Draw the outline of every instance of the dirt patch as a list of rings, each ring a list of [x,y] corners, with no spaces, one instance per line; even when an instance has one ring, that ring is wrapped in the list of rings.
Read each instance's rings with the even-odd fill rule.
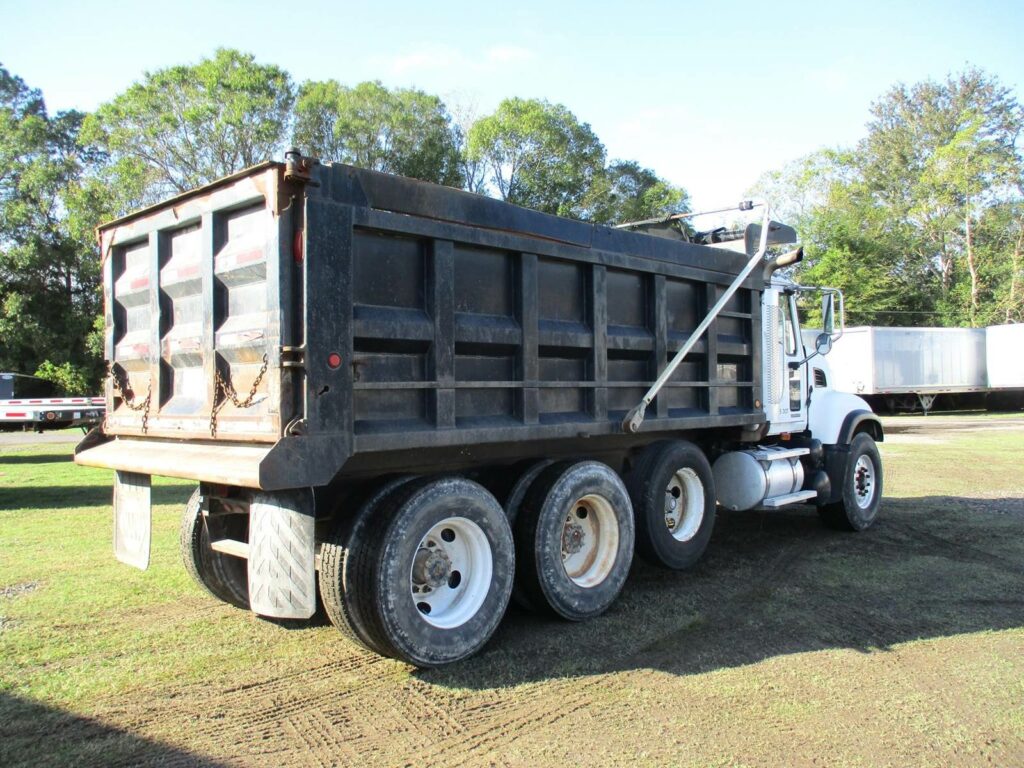
[[[545,620],[513,609],[485,653],[451,669],[419,672],[362,650],[337,637],[316,660],[276,665],[271,652],[266,665],[228,681],[141,691],[126,699],[101,703],[92,717],[113,728],[228,764],[325,765],[615,765],[735,763],[754,765],[812,765],[825,755],[839,763],[969,765],[985,760],[1012,765],[1024,752],[1024,735],[992,717],[994,694],[1012,705],[1008,680],[1024,678],[1024,499],[888,499],[879,525],[864,535],[840,535],[820,527],[812,510],[721,515],[707,559],[691,574],[667,573],[638,563],[621,601],[603,618],[581,625]],[[333,629],[308,627],[311,644]]]
[[[10,585],[0,588],[0,599],[8,599],[20,596],[36,590],[41,584],[33,581]]]

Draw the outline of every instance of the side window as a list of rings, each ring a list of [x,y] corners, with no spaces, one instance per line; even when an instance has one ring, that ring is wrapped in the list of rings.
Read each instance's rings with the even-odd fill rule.
[[[780,296],[781,322],[780,334],[783,340],[784,350],[787,355],[795,355],[797,351],[795,332],[796,327],[792,315],[792,307],[790,297],[784,294]]]

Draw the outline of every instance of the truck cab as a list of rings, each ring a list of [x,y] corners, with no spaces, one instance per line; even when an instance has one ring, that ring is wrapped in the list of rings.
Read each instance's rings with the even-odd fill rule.
[[[875,443],[885,439],[881,423],[864,399],[832,388],[827,356],[834,340],[843,334],[842,295],[837,289],[801,286],[785,276],[769,276],[762,298],[763,358],[762,379],[765,421],[754,447],[741,444],[728,447],[715,459],[714,472],[719,505],[735,511],[757,507],[773,508],[802,503],[814,503],[824,520],[835,527],[857,530],[868,528],[876,516],[882,492],[882,465]],[[811,294],[821,294],[823,329],[801,329],[798,298]]]
[[[879,441],[883,439],[881,424],[866,400],[850,393],[839,391],[832,386],[833,377],[829,365],[830,345],[843,334],[843,328],[814,329],[801,327],[798,303],[801,295],[819,294],[841,299],[841,294],[837,289],[805,287],[785,277],[773,277],[763,295],[764,365],[763,374],[764,408],[769,427],[766,434],[770,436],[808,432],[825,445],[832,445],[843,440],[843,424],[852,415],[858,425],[870,423],[870,433]],[[819,351],[823,333],[828,336],[828,343]]]

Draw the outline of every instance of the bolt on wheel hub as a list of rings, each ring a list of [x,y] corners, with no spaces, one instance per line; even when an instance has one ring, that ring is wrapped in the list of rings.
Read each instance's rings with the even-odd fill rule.
[[[448,581],[451,570],[451,560],[444,550],[436,547],[428,549],[424,547],[418,551],[415,558],[413,569],[413,580],[416,584],[436,589]]]
[[[676,541],[688,541],[696,535],[702,523],[704,515],[703,502],[703,485],[695,471],[687,467],[679,470],[674,474],[665,490],[666,494],[665,498],[664,517],[666,527]]]
[[[614,565],[619,539],[619,532],[615,512],[607,498],[596,494],[588,494],[570,506],[562,523],[561,540],[561,550],[562,564],[566,574],[577,586],[588,588],[601,583],[611,572]]]
[[[586,536],[582,526],[573,522],[569,522],[563,529],[562,544],[562,549],[565,554],[571,555],[580,552],[583,546]]]
[[[862,455],[857,459],[853,475],[853,489],[855,493],[857,505],[862,509],[868,508],[874,500],[875,491],[874,486],[874,464],[868,456]]]
[[[462,516],[453,516],[439,521],[424,534],[409,566],[409,594],[412,604],[426,623],[437,628],[448,629],[460,626],[474,617],[486,598],[491,587],[494,570],[493,555],[488,537],[478,523]]]

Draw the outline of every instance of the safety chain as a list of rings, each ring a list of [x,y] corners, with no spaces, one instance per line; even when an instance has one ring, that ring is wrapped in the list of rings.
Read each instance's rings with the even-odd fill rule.
[[[151,401],[152,379],[147,386],[147,396],[140,402],[135,404],[135,394],[128,381],[121,372],[119,368],[112,365],[109,372],[112,382],[113,391],[120,394],[124,404],[132,411],[143,411],[141,425],[142,433],[146,434],[148,427],[148,420]]]
[[[222,376],[219,370],[216,371],[215,378],[214,405],[211,412],[210,423],[210,431],[211,437],[216,438],[217,434],[217,418],[220,411],[229,401],[237,408],[242,409],[252,406],[257,389],[267,371],[269,363],[268,355],[264,354],[261,367],[250,388],[248,395],[244,400],[240,400],[234,387],[230,381]]]

